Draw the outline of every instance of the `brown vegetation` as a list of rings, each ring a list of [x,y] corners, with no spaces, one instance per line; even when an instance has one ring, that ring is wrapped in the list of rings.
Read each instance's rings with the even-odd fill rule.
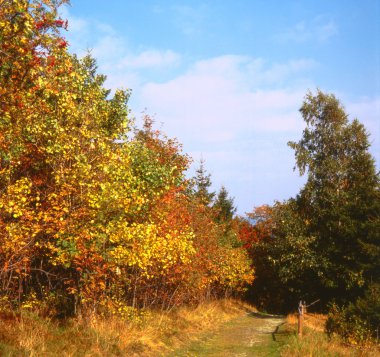
[[[251,306],[235,300],[225,300],[205,303],[195,307],[184,307],[171,312],[151,311],[142,312],[137,316],[128,320],[113,317],[105,319],[95,315],[90,320],[78,319],[72,319],[62,322],[46,318],[41,318],[34,314],[23,312],[18,316],[14,315],[0,315],[0,355],[11,356],[27,355],[33,356],[152,356],[166,354],[198,338],[203,332],[215,330],[223,323],[233,318],[254,310]]]

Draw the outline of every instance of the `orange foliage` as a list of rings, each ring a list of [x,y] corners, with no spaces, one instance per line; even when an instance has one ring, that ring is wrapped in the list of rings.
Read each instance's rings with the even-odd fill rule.
[[[67,27],[67,22],[57,17],[58,2],[50,0],[14,0],[0,5],[0,181],[0,281],[2,294],[14,304],[20,306],[32,296],[42,303],[49,303],[52,310],[62,313],[117,310],[122,305],[142,306],[157,305],[167,307],[187,301],[196,301],[207,296],[242,290],[254,277],[245,249],[219,239],[225,233],[223,224],[216,224],[211,209],[201,204],[191,195],[185,174],[191,159],[181,151],[181,144],[152,129],[152,120],[146,116],[144,128],[131,135],[127,104],[129,92],[117,91],[111,99],[103,85],[105,77],[97,74],[95,61],[89,55],[80,60],[68,53],[66,41],[59,32]]]

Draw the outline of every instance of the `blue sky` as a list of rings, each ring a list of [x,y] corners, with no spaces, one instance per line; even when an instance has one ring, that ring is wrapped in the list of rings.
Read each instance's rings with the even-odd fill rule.
[[[177,137],[194,160],[194,166],[198,167],[200,158],[205,160],[206,168],[212,175],[213,186],[216,191],[224,184],[235,201],[239,213],[249,212],[255,206],[289,198],[297,193],[304,181],[293,169],[295,156],[286,143],[300,138],[304,125],[298,110],[307,91],[318,88],[336,95],[342,102],[351,118],[358,118],[370,132],[371,150],[379,168],[380,158],[380,0],[287,1],[253,0],[155,1],[115,0],[106,2],[95,0],[71,0],[71,6],[62,9],[62,17],[69,19],[69,31],[66,35],[72,51],[80,55],[89,50],[98,61],[99,71],[108,77],[106,85],[113,89],[120,87],[132,89],[130,108],[137,121],[143,111],[154,116],[158,127],[171,137]]]

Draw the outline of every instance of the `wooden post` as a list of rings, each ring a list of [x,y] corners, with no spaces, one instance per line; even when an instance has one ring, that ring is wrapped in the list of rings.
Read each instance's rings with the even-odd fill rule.
[[[302,337],[303,331],[304,313],[305,313],[306,304],[305,304],[301,301],[300,300],[298,307],[298,336],[301,337]]]

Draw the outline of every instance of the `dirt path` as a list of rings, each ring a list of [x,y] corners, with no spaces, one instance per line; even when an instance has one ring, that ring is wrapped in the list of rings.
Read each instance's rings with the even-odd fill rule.
[[[278,316],[268,315],[257,313],[251,313],[245,316],[235,319],[224,325],[215,333],[204,336],[201,340],[194,343],[186,349],[176,351],[169,356],[182,357],[215,356],[222,357],[232,356],[237,357],[262,356],[279,356],[279,349],[284,338],[281,332],[281,327],[285,322],[284,318]]]

